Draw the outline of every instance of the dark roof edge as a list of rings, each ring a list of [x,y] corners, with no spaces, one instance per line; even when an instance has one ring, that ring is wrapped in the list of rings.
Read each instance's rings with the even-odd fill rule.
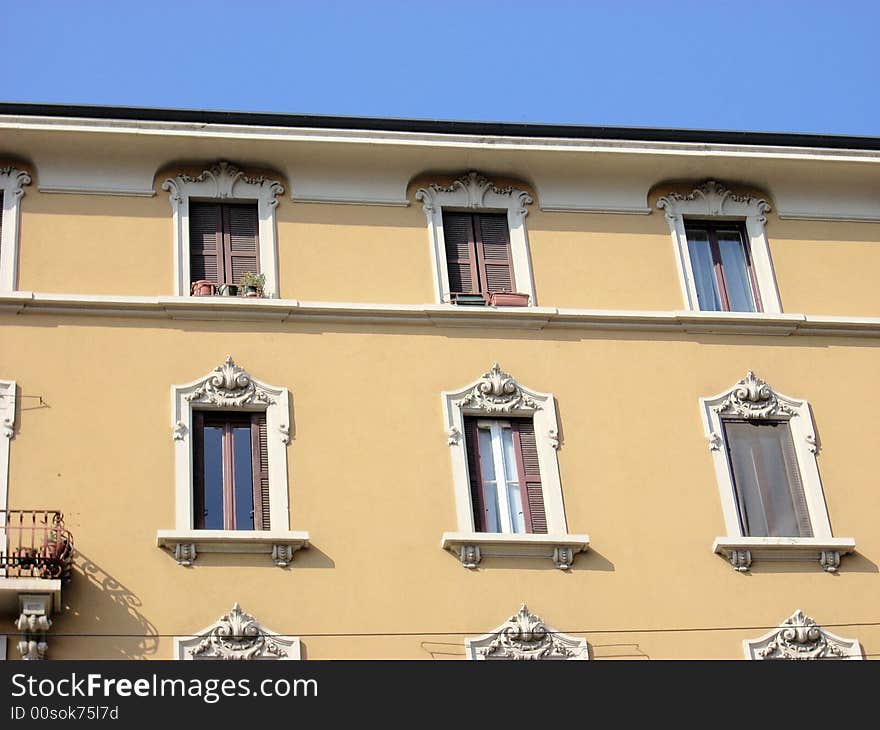
[[[256,126],[402,132],[460,135],[614,140],[721,144],[867,150],[880,150],[880,137],[738,131],[546,124],[336,116],[152,108],[91,105],[77,105],[0,102],[0,115],[216,124]]]

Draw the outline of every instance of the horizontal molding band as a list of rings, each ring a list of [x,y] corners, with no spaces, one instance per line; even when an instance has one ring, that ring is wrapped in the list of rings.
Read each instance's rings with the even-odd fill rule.
[[[155,197],[157,192],[153,189],[146,189],[117,187],[111,188],[97,188],[74,186],[54,186],[38,185],[37,187],[40,193],[61,194],[74,194],[97,195],[121,196],[138,197]]]
[[[636,206],[630,207],[623,206],[619,207],[600,207],[569,205],[540,205],[541,211],[546,212],[585,213],[610,214],[631,215],[648,215],[652,213],[652,209],[649,207]]]
[[[389,207],[410,207],[410,201],[405,199],[361,199],[338,197],[306,197],[294,195],[290,197],[294,203],[329,204],[378,206]]]
[[[880,338],[880,317],[853,317],[789,314],[734,313],[671,311],[597,310],[540,307],[520,308],[516,307],[475,309],[445,304],[402,305],[303,301],[299,300],[208,297],[77,295],[38,293],[21,291],[0,295],[0,314],[56,314],[70,316],[99,316],[183,320],[222,321],[332,322],[371,325],[429,325],[441,327],[544,330],[557,329],[660,331],[700,334],[843,336]]]
[[[834,212],[819,213],[777,210],[777,218],[784,220],[797,220],[816,221],[868,223],[875,223],[880,222],[880,213],[872,215],[868,214],[834,213]]]

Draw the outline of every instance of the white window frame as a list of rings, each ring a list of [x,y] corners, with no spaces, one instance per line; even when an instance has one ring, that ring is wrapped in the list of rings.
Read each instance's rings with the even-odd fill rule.
[[[0,292],[11,292],[16,290],[17,282],[20,240],[20,202],[25,193],[24,187],[32,182],[30,174],[13,166],[0,168],[0,193],[2,193],[2,226],[0,226]]]
[[[279,181],[263,177],[247,177],[240,168],[222,160],[196,177],[184,174],[165,180],[161,188],[169,192],[173,215],[174,245],[174,269],[175,293],[179,296],[189,296],[192,284],[190,270],[190,228],[189,213],[191,201],[257,202],[260,269],[265,276],[264,297],[278,297],[277,228],[275,210],[278,204],[278,197],[284,193],[284,188]]]
[[[241,609],[240,605],[236,602],[229,613],[223,615],[215,622],[191,636],[174,637],[174,658],[178,660],[301,660],[301,646],[299,637],[283,636],[268,629],[252,616]]]
[[[8,509],[8,495],[10,452],[11,441],[15,434],[15,407],[17,391],[16,381],[6,380],[0,380],[0,509],[4,510]],[[0,536],[5,535],[3,522],[5,515],[0,518]]]
[[[754,660],[864,660],[861,646],[858,640],[843,638],[824,629],[798,608],[792,615],[776,628],[756,639],[742,641],[746,659]]]
[[[778,314],[783,312],[771,259],[769,244],[765,227],[767,213],[771,211],[771,205],[764,199],[734,193],[718,182],[711,180],[700,185],[688,194],[671,192],[659,198],[656,208],[665,210],[665,216],[670,228],[685,309],[692,311],[705,311],[700,309],[685,225],[688,219],[704,220],[708,219],[744,221],[748,239],[749,251],[761,301],[763,313]]]
[[[726,556],[737,570],[747,571],[755,557],[817,560],[827,572],[836,572],[842,554],[852,552],[855,546],[854,538],[833,538],[816,456],[819,449],[809,402],[783,395],[749,371],[744,378],[722,393],[700,399],[701,415],[713,460],[727,535],[716,539],[712,550]],[[748,537],[743,534],[738,512],[734,478],[728,455],[729,446],[723,426],[724,418],[762,422],[783,422],[789,425],[808,510],[813,537]]]
[[[468,660],[590,660],[589,645],[585,639],[564,634],[545,624],[540,616],[531,613],[524,602],[519,610],[494,630],[481,636],[465,639],[465,649]]]
[[[476,568],[483,556],[506,557],[551,557],[559,569],[569,569],[575,554],[587,550],[590,536],[583,534],[568,534],[567,529],[557,451],[559,447],[558,422],[554,396],[550,393],[541,393],[522,386],[496,362],[488,372],[462,389],[441,393],[448,444],[450,446],[458,532],[444,532],[440,546],[457,555],[465,567]],[[492,419],[511,417],[527,417],[533,420],[548,530],[547,534],[523,533],[495,533],[477,532],[474,522],[464,432],[464,416],[474,416]]]
[[[287,449],[290,439],[290,395],[286,388],[269,385],[255,379],[227,356],[226,361],[202,378],[183,385],[172,385],[172,430],[175,458],[175,530],[159,530],[158,544],[171,550],[180,564],[191,565],[200,552],[240,552],[269,553],[278,567],[285,567],[292,561],[294,552],[309,545],[309,533],[289,530],[289,511]],[[268,466],[270,513],[270,530],[195,530],[193,485],[192,426],[193,410],[233,412],[265,412],[268,438]]]
[[[427,219],[436,303],[450,303],[450,290],[443,223],[443,210],[506,213],[507,217],[514,279],[517,292],[530,294],[530,307],[537,304],[525,219],[533,199],[527,191],[511,187],[499,188],[492,182],[475,171],[471,171],[455,180],[449,187],[435,183],[419,189],[415,192],[415,199],[421,203]]]
[[[478,430],[489,429],[492,446],[493,460],[493,467],[495,475],[495,496],[498,506],[500,520],[503,534],[525,534],[521,532],[514,531],[511,519],[507,473],[509,467],[506,463],[506,458],[504,453],[503,432],[505,428],[511,429],[511,422],[500,419],[487,419],[476,422]],[[513,468],[517,475],[517,482],[520,489],[523,476],[518,471],[518,466],[514,463]]]

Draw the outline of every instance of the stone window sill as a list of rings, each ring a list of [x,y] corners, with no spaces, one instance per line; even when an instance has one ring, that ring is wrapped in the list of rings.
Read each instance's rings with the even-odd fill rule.
[[[713,552],[725,556],[737,571],[744,572],[749,570],[753,561],[815,561],[827,572],[836,572],[842,555],[852,553],[855,548],[855,538],[805,538],[783,537],[753,537],[730,536],[716,538],[713,544]]]
[[[260,530],[246,531],[210,530],[158,530],[157,535],[157,545],[170,551],[180,565],[190,566],[201,553],[269,554],[277,567],[286,567],[293,559],[293,555],[297,550],[308,548],[310,539],[309,533],[304,531],[282,531]]]
[[[442,534],[441,547],[451,552],[458,557],[464,567],[476,568],[483,557],[507,557],[516,558],[529,557],[550,558],[558,569],[566,570],[570,568],[576,554],[587,550],[589,546],[589,536],[584,534],[514,534],[471,532],[446,532]]]

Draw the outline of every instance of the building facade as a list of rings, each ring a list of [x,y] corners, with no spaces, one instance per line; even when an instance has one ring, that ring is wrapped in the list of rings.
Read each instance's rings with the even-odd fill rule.
[[[880,140],[807,136],[500,125],[0,104],[0,417],[0,530],[4,545],[0,597],[6,658],[485,659],[868,658],[880,652],[878,494],[869,456],[876,451],[880,317],[873,276],[880,268]]]

